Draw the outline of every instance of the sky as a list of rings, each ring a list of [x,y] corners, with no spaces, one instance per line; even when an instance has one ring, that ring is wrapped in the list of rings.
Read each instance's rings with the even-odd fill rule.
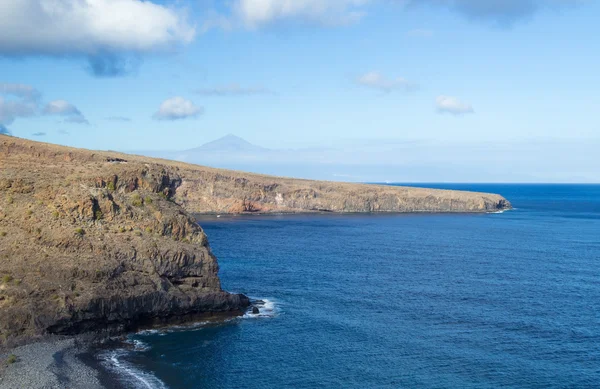
[[[169,1],[111,0],[3,0],[0,4],[0,131],[24,138],[84,148],[119,150],[184,150],[232,133],[261,146],[274,149],[339,148],[346,151],[342,160],[373,165],[409,169],[429,164],[442,173],[432,175],[423,169],[423,181],[510,181],[510,171],[521,172],[515,180],[553,182],[600,182],[600,116],[600,74],[600,2],[589,0],[187,0]],[[450,162],[462,166],[484,165],[476,176],[443,170]],[[404,148],[389,151],[389,144],[412,144],[409,154]],[[373,162],[379,148],[386,147],[385,157]]]

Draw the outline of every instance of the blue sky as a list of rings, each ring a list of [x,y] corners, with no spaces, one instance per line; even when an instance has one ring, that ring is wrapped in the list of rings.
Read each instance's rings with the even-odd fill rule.
[[[143,2],[137,0],[6,0],[0,7],[0,127],[16,136],[85,148],[128,150],[178,150],[196,146],[229,133],[269,148],[327,147],[337,144],[395,140],[469,145],[496,142],[536,145],[569,143],[560,155],[576,168],[579,163],[598,167],[600,158],[590,153],[590,161],[581,161],[581,151],[599,142],[600,37],[600,2],[580,0],[266,0]],[[553,158],[545,146],[538,147],[539,158]],[[592,172],[578,179],[600,182],[600,177]],[[510,162],[510,151],[494,163]],[[568,181],[576,172],[555,178]],[[426,150],[416,158],[428,158]]]

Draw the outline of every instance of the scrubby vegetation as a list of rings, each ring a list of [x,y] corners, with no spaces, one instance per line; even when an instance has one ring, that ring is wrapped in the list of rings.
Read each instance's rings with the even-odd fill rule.
[[[144,202],[140,195],[136,193],[132,196],[132,205],[136,206],[138,207],[143,206]]]

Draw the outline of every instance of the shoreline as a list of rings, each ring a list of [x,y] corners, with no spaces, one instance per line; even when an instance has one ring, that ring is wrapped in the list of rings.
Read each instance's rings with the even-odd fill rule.
[[[281,217],[310,217],[314,216],[333,217],[383,217],[430,216],[450,216],[463,215],[468,216],[487,215],[500,214],[515,210],[515,208],[511,207],[505,209],[490,211],[473,212],[461,211],[434,212],[430,211],[422,211],[400,212],[393,211],[371,212],[338,212],[322,211],[282,212],[255,212],[233,213],[192,213],[192,217],[199,222],[207,220],[215,220],[222,219],[227,220],[239,218],[259,218],[263,217],[266,218],[270,217],[274,218]]]
[[[170,328],[193,328],[197,325],[223,324],[234,318],[241,318],[245,315],[219,315],[206,317],[201,321],[187,321],[165,326],[150,326],[140,327],[133,331],[129,331],[119,335],[98,337],[98,334],[88,333],[77,335],[48,335],[17,346],[0,349],[0,389],[26,388],[31,389],[117,389],[130,387],[125,384],[120,375],[103,364],[99,356],[103,350],[111,350],[116,344],[120,344],[127,348],[124,337],[145,330],[166,330]],[[12,363],[6,362],[10,355],[16,356],[16,361]]]
[[[4,365],[0,373],[0,389],[25,388],[35,389],[40,388],[98,389],[123,387],[116,377],[103,367],[95,356],[93,343],[83,337],[72,337],[50,336],[38,341],[3,351],[0,355],[1,360],[6,360],[7,356],[12,354],[17,357],[16,362]]]
[[[460,210],[436,211],[425,210],[397,211],[374,211],[362,212],[358,211],[354,212],[321,210],[309,211],[280,211],[266,212],[262,211],[254,212],[224,212],[220,213],[216,212],[200,213],[195,212],[190,214],[195,218],[210,217],[229,217],[252,216],[313,216],[317,215],[326,216],[393,216],[416,215],[455,215],[459,214],[470,215],[479,215],[492,214],[514,210],[513,206],[495,210],[469,211]]]
[[[97,346],[90,345],[83,351],[76,355],[80,362],[96,372],[96,376],[101,388],[120,389],[125,387],[117,375],[102,364],[97,357],[97,353],[98,349]]]
[[[111,339],[106,343],[91,340],[83,336],[49,336],[28,344],[0,351],[0,360],[2,364],[0,368],[0,389],[14,389],[18,388],[43,389],[125,389],[130,387],[125,378],[104,364],[101,357],[103,350],[109,350],[123,341]],[[8,364],[4,363],[8,355],[15,355],[17,358],[16,362]]]

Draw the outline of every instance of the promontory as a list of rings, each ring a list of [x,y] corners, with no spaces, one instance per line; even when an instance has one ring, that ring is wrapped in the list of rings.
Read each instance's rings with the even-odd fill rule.
[[[361,212],[493,212],[510,208],[510,203],[499,195],[490,194],[390,186],[325,182],[275,177],[219,169],[104,151],[91,151],[41,143],[0,135],[0,345],[33,339],[46,334],[72,334],[109,329],[123,332],[144,325],[187,321],[209,316],[240,315],[251,304],[246,296],[222,291],[218,275],[218,263],[211,251],[206,236],[193,215],[197,213],[233,214],[238,213]]]

